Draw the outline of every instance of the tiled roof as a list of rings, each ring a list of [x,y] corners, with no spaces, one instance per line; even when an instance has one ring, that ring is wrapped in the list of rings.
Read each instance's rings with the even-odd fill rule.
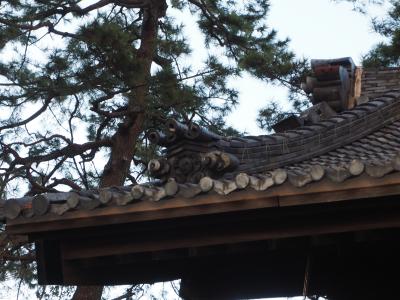
[[[249,139],[231,140],[229,145],[223,149],[227,152],[238,156],[241,162],[236,172],[257,173],[305,161],[322,154],[330,152],[329,156],[333,156],[338,158],[343,156],[330,151],[337,149],[342,152],[352,153],[352,149],[366,155],[372,152],[379,152],[381,147],[392,150],[396,138],[389,129],[381,133],[375,132],[386,125],[392,125],[396,121],[400,118],[400,103],[398,99],[400,94],[393,92],[369,102],[362,104],[351,110],[346,111],[326,120],[307,126],[277,134],[259,137],[253,137]],[[349,148],[338,149],[356,141],[360,141]],[[355,148],[361,143],[367,143],[364,147]]]
[[[338,185],[346,179],[362,175],[375,178],[400,170],[400,69],[394,68],[371,70],[364,70],[355,66],[350,57],[330,60],[312,60],[313,76],[308,76],[302,87],[310,96],[313,106],[298,116],[293,116],[276,125],[277,133],[263,136],[231,137],[223,137],[209,131],[193,123],[183,124],[175,120],[167,120],[164,131],[153,130],[148,133],[149,140],[165,148],[164,157],[149,161],[149,171],[152,176],[159,179],[157,182],[123,187],[114,187],[91,191],[72,191],[65,193],[52,193],[7,200],[4,205],[4,215],[9,219],[48,215],[62,215],[70,211],[83,210],[91,210],[101,207],[126,206],[141,201],[157,201],[175,198],[194,198],[199,195],[208,195],[214,193],[225,196],[239,190],[266,191],[284,183],[294,189],[323,180],[330,180]],[[0,210],[0,222],[3,214]]]
[[[391,92],[372,101],[362,104],[351,110],[344,111],[329,119],[283,133],[256,137],[234,138],[213,137],[211,152],[217,155],[227,154],[229,159],[239,162],[234,169],[224,173],[220,177],[202,176],[197,183],[179,183],[176,179],[171,177],[163,183],[155,184],[143,184],[130,187],[114,187],[93,191],[72,191],[68,193],[55,193],[7,200],[5,206],[6,216],[11,219],[21,217],[31,217],[35,215],[56,214],[61,215],[69,211],[80,210],[90,210],[100,207],[105,207],[129,205],[138,201],[158,201],[174,197],[193,198],[201,194],[214,192],[224,196],[238,190],[251,189],[258,191],[265,191],[288,181],[298,188],[326,177],[335,182],[342,182],[348,178],[358,176],[365,173],[372,177],[381,177],[391,172],[400,171],[400,92]]]
[[[178,135],[174,130],[174,142],[168,145],[165,158],[151,161],[149,167],[152,175],[164,181],[172,177],[179,183],[198,183],[201,178],[208,176],[214,178],[233,179],[238,173],[256,174],[271,170],[306,161],[312,158],[329,152],[358,140],[378,130],[384,126],[391,124],[400,118],[399,92],[391,92],[373,100],[359,105],[354,108],[335,115],[327,119],[280,133],[262,136],[234,137],[222,137],[214,135],[208,140],[187,138],[189,129],[180,124],[174,126],[182,126],[183,133]],[[369,148],[377,143],[372,142]]]
[[[364,69],[362,73],[362,92],[363,96],[373,100],[376,97],[381,95],[387,91],[393,89],[398,89],[400,80],[400,68],[389,68]]]

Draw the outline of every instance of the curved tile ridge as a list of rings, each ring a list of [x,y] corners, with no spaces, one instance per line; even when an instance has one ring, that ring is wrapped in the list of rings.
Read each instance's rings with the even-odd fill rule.
[[[258,137],[240,138],[233,138],[223,139],[222,150],[239,158],[240,162],[239,168],[232,174],[228,178],[240,172],[251,173],[258,173],[268,170],[279,168],[306,160],[316,156],[324,154],[337,148],[342,147],[362,138],[400,119],[400,94],[398,91],[389,93],[366,103],[361,104],[352,110],[345,111],[329,119],[311,125],[281,133]]]
[[[50,214],[62,215],[69,211],[84,210],[93,210],[101,207],[124,206],[141,201],[149,201],[156,202],[164,199],[179,198],[191,199],[201,194],[216,193],[224,196],[236,191],[251,189],[257,191],[265,191],[275,186],[288,182],[294,186],[300,188],[310,183],[319,181],[325,177],[334,182],[340,183],[348,178],[358,176],[365,173],[371,177],[378,178],[395,171],[400,171],[400,151],[396,155],[384,160],[367,162],[357,159],[332,165],[312,164],[302,168],[296,167],[285,169],[278,169],[260,174],[250,175],[246,173],[239,173],[232,180],[222,179],[218,180],[207,177],[203,177],[198,184],[179,184],[173,179],[169,179],[163,186],[157,186],[146,184],[136,185],[132,187],[116,187],[101,189],[97,191],[69,192],[38,195],[34,197],[25,197],[6,201],[4,208],[6,218],[11,220],[20,217],[28,218]]]

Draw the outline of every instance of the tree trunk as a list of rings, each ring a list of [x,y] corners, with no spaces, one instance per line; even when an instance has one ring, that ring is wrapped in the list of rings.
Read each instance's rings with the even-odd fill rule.
[[[130,165],[134,154],[138,136],[142,132],[143,123],[145,119],[146,99],[148,92],[148,85],[151,74],[150,71],[155,51],[157,38],[158,24],[158,18],[164,14],[166,5],[164,1],[159,1],[158,5],[144,11],[141,39],[141,44],[137,54],[137,58],[140,68],[133,81],[133,86],[137,87],[129,96],[128,110],[129,114],[125,121],[120,126],[113,138],[113,143],[110,158],[105,168],[100,185],[101,187],[105,187],[113,185],[122,185],[129,171]]]
[[[158,24],[158,19],[165,14],[166,5],[165,1],[157,1],[149,8],[144,9],[144,13],[141,37],[141,44],[138,50],[137,58],[140,63],[140,69],[136,77],[133,81],[133,86],[138,87],[130,94],[128,106],[129,114],[116,132],[113,137],[113,143],[109,160],[104,170],[100,183],[100,187],[118,186],[123,185],[130,169],[130,165],[134,154],[137,141],[139,135],[142,131],[145,118],[145,110],[146,98],[149,86],[148,85],[151,74],[150,71],[156,47]],[[101,299],[103,286],[79,286],[75,292],[72,300],[92,300]]]
[[[102,295],[103,290],[103,286],[78,286],[77,289],[74,294],[72,300],[94,300],[98,299],[100,300]]]

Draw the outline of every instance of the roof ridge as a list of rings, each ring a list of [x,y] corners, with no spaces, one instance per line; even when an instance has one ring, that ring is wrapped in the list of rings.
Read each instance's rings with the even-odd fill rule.
[[[224,147],[224,151],[235,155],[242,159],[240,171],[252,171],[257,172],[281,167],[314,157],[330,151],[334,149],[351,143],[399,119],[400,119],[400,93],[395,93],[391,92],[366,103],[360,105],[350,110],[344,111],[328,119],[309,125],[283,133],[268,135],[262,141],[246,143],[246,142],[231,141],[230,145]],[[249,164],[252,160],[257,166]]]
[[[311,132],[315,132],[314,128],[318,126],[327,128],[326,123],[331,122],[333,119],[335,123],[340,123],[339,118],[346,116],[347,117],[343,118],[349,121],[353,121],[351,117],[348,117],[346,115],[351,115],[357,118],[362,115],[375,112],[383,106],[391,104],[397,100],[400,100],[400,90],[395,94],[392,92],[383,94],[382,96],[376,98],[365,103],[360,104],[354,108],[340,112],[335,115],[323,120],[316,122],[312,124],[302,126],[295,129],[291,129],[284,132],[274,133],[266,135],[255,136],[233,137],[223,138],[224,140],[229,141],[233,140],[237,141],[246,142],[247,137],[252,140],[258,138],[258,140],[265,138],[266,139],[261,141],[270,144],[274,144],[282,142],[282,138],[274,139],[274,137],[284,137],[287,135],[292,133],[303,132],[306,130]],[[300,136],[292,137],[288,136],[287,139],[300,139]],[[333,124],[330,124],[329,127],[333,127]],[[378,105],[378,104],[383,102],[383,105]]]
[[[169,128],[175,136],[180,138],[179,142],[174,138],[175,142],[167,145],[166,157],[149,161],[149,168],[151,175],[165,182],[170,178],[174,178],[180,183],[197,183],[202,177],[207,176],[214,178],[231,178],[242,171],[252,174],[283,167],[323,154],[353,142],[395,121],[400,118],[400,91],[391,91],[366,103],[359,105],[352,109],[344,111],[324,120],[284,132],[258,137],[252,136],[246,137],[226,138],[217,136],[194,124],[188,126],[181,124],[174,120],[170,121]],[[199,134],[198,138],[189,135],[193,132]],[[162,136],[155,132],[154,136]],[[157,141],[158,137],[153,140]]]

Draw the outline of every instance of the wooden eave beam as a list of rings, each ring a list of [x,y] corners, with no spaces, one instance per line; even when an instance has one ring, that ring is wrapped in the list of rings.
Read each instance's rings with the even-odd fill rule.
[[[239,244],[248,242],[274,240],[311,236],[318,236],[332,234],[392,228],[400,228],[399,208],[393,212],[388,212],[387,209],[377,215],[376,211],[370,209],[359,215],[353,211],[341,211],[335,214],[326,212],[320,217],[316,214],[293,215],[269,220],[268,215],[253,222],[244,220],[237,222],[231,221],[227,227],[220,223],[221,228],[214,224],[209,227],[200,228],[177,228],[175,232],[167,231],[152,231],[147,233],[151,237],[146,237],[141,234],[131,236],[110,236],[87,239],[82,238],[75,240],[62,240],[61,245],[64,260],[84,259],[96,257],[108,257],[112,256],[145,253],[153,253],[159,251],[167,251],[177,249],[190,249],[198,247]]]
[[[381,178],[372,178],[365,174],[345,181],[339,184],[326,179],[298,189],[287,182],[280,186],[272,188],[264,192],[245,190],[224,196],[213,193],[205,194],[192,199],[174,198],[158,202],[148,202],[142,201],[128,206],[99,208],[92,211],[79,211],[69,212],[62,216],[48,214],[44,216],[29,218],[20,218],[7,221],[7,230],[9,234],[29,234],[83,228],[87,228],[108,225],[135,223],[147,221],[170,220],[187,217],[202,216],[269,208],[279,208],[295,206],[306,206],[312,204],[324,204],[332,202],[349,201],[388,196],[400,195],[400,173],[396,172]]]

